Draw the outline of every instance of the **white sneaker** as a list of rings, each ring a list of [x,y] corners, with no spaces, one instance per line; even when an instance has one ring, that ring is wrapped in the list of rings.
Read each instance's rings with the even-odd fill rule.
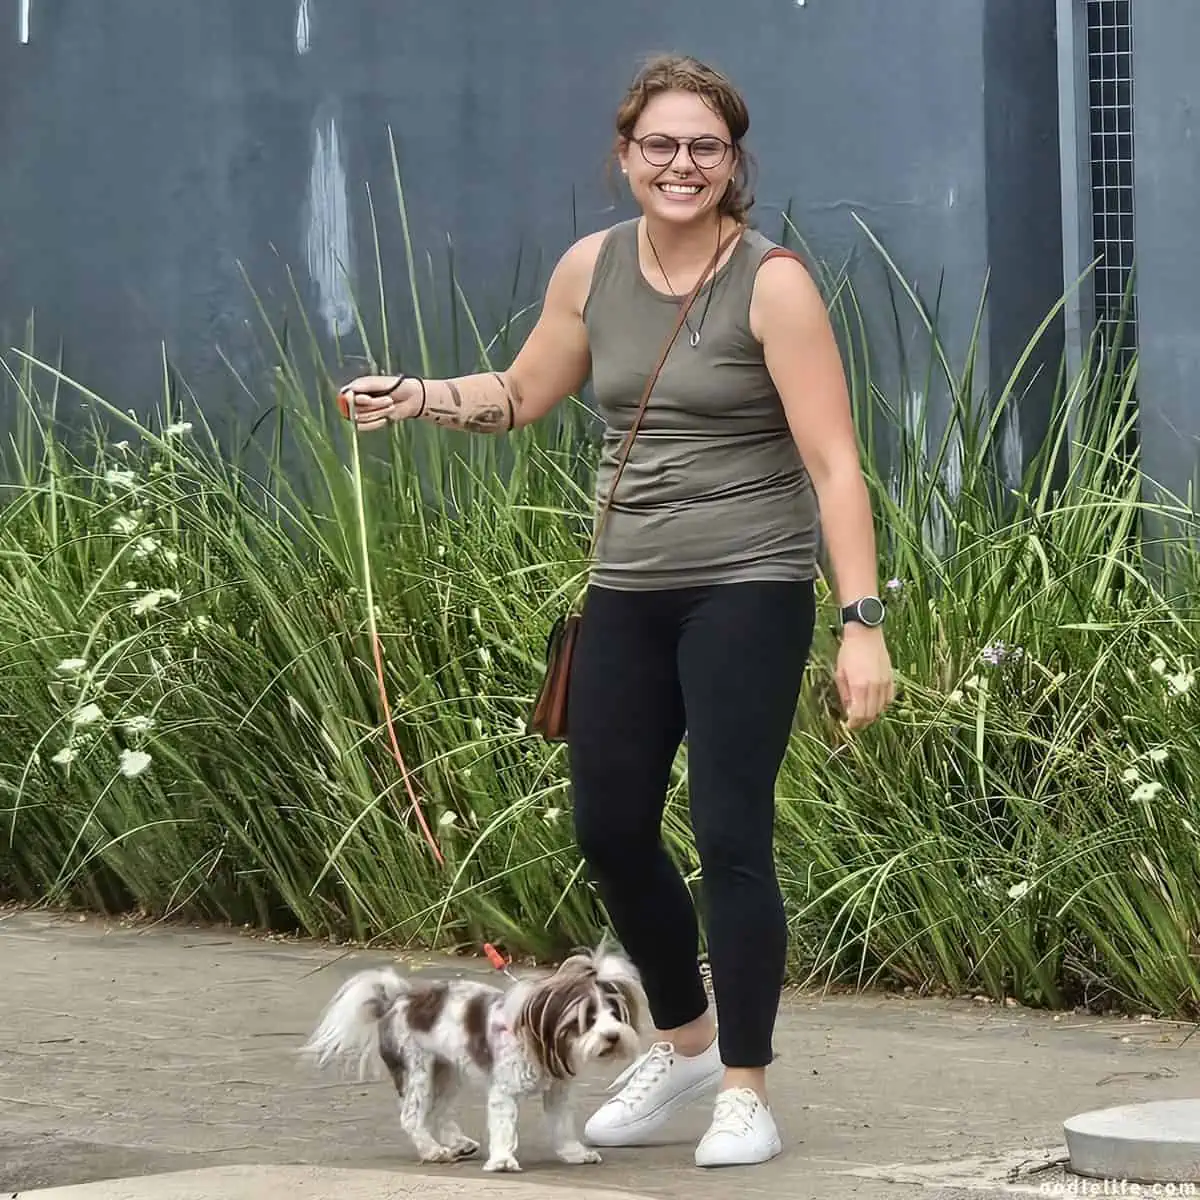
[[[695,1150],[695,1164],[701,1168],[764,1163],[781,1153],[782,1144],[773,1116],[754,1091],[746,1088],[722,1091],[717,1097],[712,1123]]]
[[[675,1113],[700,1096],[718,1089],[724,1071],[716,1038],[710,1047],[698,1056],[688,1057],[678,1054],[668,1042],[656,1043],[615,1080],[609,1090],[623,1089],[587,1120],[583,1135],[592,1145],[614,1147],[642,1145],[661,1129]]]

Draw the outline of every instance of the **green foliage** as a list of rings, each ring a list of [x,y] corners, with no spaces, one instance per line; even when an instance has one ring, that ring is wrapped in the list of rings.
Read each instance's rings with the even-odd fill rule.
[[[353,444],[330,403],[335,385],[310,333],[302,353],[272,334],[274,368],[266,386],[275,433],[260,463],[221,451],[199,408],[168,385],[158,414],[145,423],[27,354],[11,378],[22,405],[21,429],[7,456],[0,542],[0,889],[17,898],[174,917],[225,920],[384,943],[475,947],[484,939],[543,956],[593,938],[603,916],[573,847],[564,752],[524,733],[549,625],[582,582],[596,426],[582,405],[502,441],[406,425]],[[979,990],[1036,1004],[1132,1004],[1175,1015],[1200,1009],[1195,930],[1200,926],[1200,686],[1196,685],[1200,567],[1192,509],[1152,494],[1129,444],[1136,429],[1136,363],[1099,355],[1077,379],[1058,378],[1047,440],[1017,479],[1005,475],[1005,444],[1049,315],[1002,395],[980,393],[974,342],[954,369],[931,316],[879,244],[874,246],[906,313],[926,322],[930,360],[924,378],[893,397],[875,375],[855,289],[841,272],[823,279],[844,346],[880,534],[881,578],[891,580],[889,642],[901,685],[897,706],[871,730],[847,736],[830,701],[835,642],[823,625],[779,789],[778,862],[793,931],[793,980]],[[438,866],[418,828],[383,723],[372,658],[371,624],[379,629],[398,740],[447,864]],[[666,839],[693,882],[701,873],[686,820],[685,756],[681,753],[667,810]],[[67,384],[93,415],[84,448],[68,446],[55,414]],[[411,300],[423,371],[440,373],[411,251]],[[946,399],[941,430],[907,418],[913,394]],[[480,369],[497,364],[455,282],[456,319],[475,334]],[[370,363],[394,366],[386,335],[370,336],[359,327]],[[1167,543],[1148,538],[1149,518],[1174,531]]]

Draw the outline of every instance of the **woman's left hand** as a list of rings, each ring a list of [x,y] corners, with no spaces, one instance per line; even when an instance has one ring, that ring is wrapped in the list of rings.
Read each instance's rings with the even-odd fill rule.
[[[893,672],[882,629],[851,625],[843,630],[843,638],[837,661],[836,676],[839,692],[849,728],[859,729],[871,724],[891,703],[895,695]]]

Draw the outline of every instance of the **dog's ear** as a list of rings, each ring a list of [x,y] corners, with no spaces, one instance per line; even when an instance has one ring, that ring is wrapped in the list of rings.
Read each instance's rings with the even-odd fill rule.
[[[569,1011],[579,1004],[581,972],[573,971],[564,976],[560,967],[559,972],[535,985],[523,999],[513,1024],[514,1033],[523,1041],[530,1056],[554,1079],[565,1080],[574,1074],[570,1057],[572,1043],[578,1035],[577,1023],[567,1019]]]
[[[603,948],[596,953],[595,965],[598,981],[602,987],[612,988],[621,998],[629,1014],[628,1023],[641,1033],[649,1023],[648,1004],[639,974],[629,959],[624,954]]]

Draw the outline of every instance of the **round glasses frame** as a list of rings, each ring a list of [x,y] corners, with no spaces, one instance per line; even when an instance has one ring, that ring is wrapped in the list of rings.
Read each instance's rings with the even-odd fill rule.
[[[710,170],[722,165],[732,148],[731,144],[714,135],[701,135],[691,138],[679,138],[659,133],[650,133],[638,138],[629,138],[637,145],[645,161],[652,166],[662,167],[670,165],[675,159],[681,146],[686,147],[689,158],[699,170]],[[661,143],[661,153],[651,153],[646,146],[647,141]],[[711,155],[701,150],[697,159],[696,143],[713,148]]]

